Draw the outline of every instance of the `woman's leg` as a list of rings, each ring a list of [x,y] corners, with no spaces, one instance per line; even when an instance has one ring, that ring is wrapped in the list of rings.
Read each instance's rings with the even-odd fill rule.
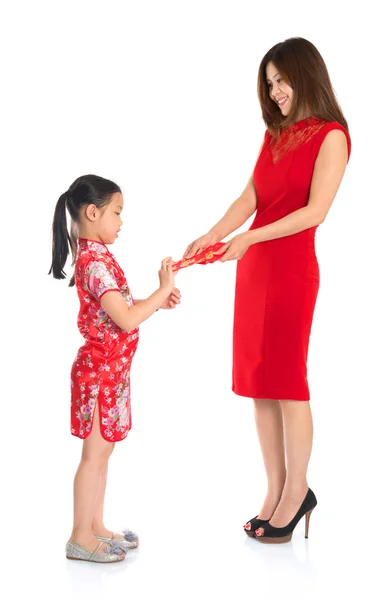
[[[99,484],[102,472],[107,468],[107,464],[113,448],[113,444],[105,440],[102,436],[100,430],[98,401],[95,407],[94,420],[92,430],[88,437],[84,440],[81,460],[74,481],[74,519],[73,530],[71,536],[72,540],[90,551],[94,550],[98,542],[95,538],[93,531],[93,523],[96,506]],[[101,547],[100,552],[104,551],[104,546]]]
[[[285,400],[280,402],[283,417],[285,440],[287,471],[285,484],[280,502],[270,523],[276,527],[283,527],[291,521],[300,507],[308,490],[307,471],[312,448],[313,434],[313,424],[309,401],[297,401]]]
[[[259,518],[265,520],[271,518],[280,500],[282,493],[286,477],[285,455],[282,414],[280,402],[276,400],[264,399],[254,399],[255,421],[263,459],[267,476],[267,494],[263,505],[259,513]]]

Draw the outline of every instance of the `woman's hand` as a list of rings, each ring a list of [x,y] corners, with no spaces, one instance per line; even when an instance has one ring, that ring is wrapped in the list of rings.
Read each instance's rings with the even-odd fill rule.
[[[216,254],[220,254],[224,255],[220,258],[220,262],[224,262],[232,260],[240,260],[245,254],[249,248],[252,242],[248,231],[238,235],[233,238],[222,247]]]
[[[172,270],[172,265],[173,263],[171,257],[163,259],[161,268],[159,271],[160,289],[165,291],[170,295],[174,289],[175,283],[174,274]]]
[[[160,307],[162,309],[175,309],[177,305],[181,303],[181,294],[179,289],[175,288],[174,288],[171,293],[166,299]]]
[[[190,258],[196,255],[210,246],[214,244],[219,241],[220,241],[214,233],[207,233],[197,239],[188,246],[183,256],[184,259]]]

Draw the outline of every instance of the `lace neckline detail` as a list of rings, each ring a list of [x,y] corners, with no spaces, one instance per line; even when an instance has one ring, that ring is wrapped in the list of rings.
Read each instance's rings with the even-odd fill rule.
[[[269,143],[269,149],[272,155],[274,165],[285,155],[296,150],[311,140],[320,130],[326,123],[315,117],[307,117],[291,125],[281,132],[280,138],[276,140],[272,137]]]

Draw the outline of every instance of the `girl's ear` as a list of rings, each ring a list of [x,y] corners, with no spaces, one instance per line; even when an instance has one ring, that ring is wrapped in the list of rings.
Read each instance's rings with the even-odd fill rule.
[[[88,220],[92,221],[96,221],[98,216],[98,208],[93,204],[88,204],[85,210],[85,215]]]

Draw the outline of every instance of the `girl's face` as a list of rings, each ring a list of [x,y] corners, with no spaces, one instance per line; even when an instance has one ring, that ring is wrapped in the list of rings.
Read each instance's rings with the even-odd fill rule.
[[[293,97],[293,90],[284,80],[273,62],[268,62],[266,69],[266,76],[269,89],[270,98],[276,103],[283,116],[287,116],[290,114]]]
[[[124,202],[122,194],[117,192],[113,194],[109,203],[99,210],[95,205],[88,205],[85,210],[87,232],[85,237],[95,237],[105,244],[113,244],[117,238],[123,222],[120,216],[124,206]]]

